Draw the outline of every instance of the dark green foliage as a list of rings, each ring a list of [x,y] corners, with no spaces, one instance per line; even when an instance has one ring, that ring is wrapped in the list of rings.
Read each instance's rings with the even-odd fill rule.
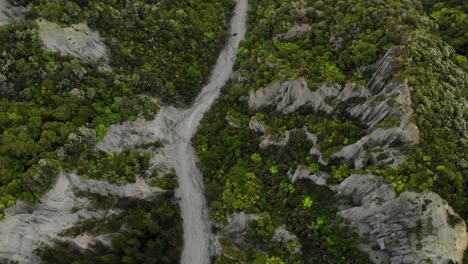
[[[158,148],[160,148],[164,146],[164,144],[159,141],[154,141],[156,142],[141,144],[137,144],[136,143],[135,148],[151,149],[154,150]]]
[[[151,180],[149,184],[151,186],[156,186],[162,189],[174,189],[178,187],[177,178],[175,174],[170,173],[170,174],[165,175],[156,179]]]
[[[210,67],[214,62],[220,49],[224,45],[225,33],[229,20],[234,1],[228,0],[191,1],[187,0],[179,1],[162,1],[155,3],[143,0],[129,1],[118,0],[114,1],[105,0],[91,1],[69,0],[34,0],[26,1],[31,9],[28,15],[33,18],[37,16],[65,24],[77,23],[86,21],[91,28],[97,29],[104,38],[111,55],[111,66],[115,67],[115,72],[131,75],[135,82],[128,86],[133,90],[140,92],[149,92],[164,99],[184,103],[190,102],[200,90],[202,83],[207,79]]]
[[[259,214],[261,220],[251,222],[248,233],[249,243],[245,245],[226,245],[222,248],[234,255],[236,260],[258,261],[267,259],[261,251],[267,252],[269,256],[279,256],[286,263],[366,263],[367,257],[356,249],[355,234],[345,227],[340,227],[340,220],[336,218],[335,198],[332,191],[326,187],[313,185],[308,182],[302,181],[295,184],[290,184],[285,172],[296,165],[312,162],[306,157],[311,145],[305,141],[305,136],[301,130],[291,135],[289,144],[284,148],[276,148],[260,149],[258,136],[248,128],[249,112],[247,106],[235,99],[243,93],[241,86],[229,85],[224,88],[224,93],[203,119],[201,128],[196,138],[197,147],[202,172],[205,177],[207,198],[213,210],[212,217],[215,221],[225,221],[226,214],[242,211]],[[291,243],[291,250],[277,242],[270,242],[274,229],[283,224],[297,236],[304,255],[295,254]],[[293,123],[301,123],[307,117],[297,114],[284,118],[272,113],[272,116],[256,115],[269,124],[277,124],[281,127],[281,122],[288,120]],[[224,117],[229,113],[236,113],[240,128],[230,127]],[[306,196],[310,201],[311,206],[302,204]]]
[[[459,53],[465,56],[468,56],[468,2],[461,0],[439,0],[435,1],[429,0],[422,0],[422,2],[426,11],[430,16],[439,26],[439,30],[442,38],[449,44]]]
[[[225,33],[233,4],[232,0],[214,1],[165,1],[156,3],[152,1],[123,1],[21,0],[20,4],[29,6],[25,21],[17,21],[0,27],[0,220],[4,208],[12,205],[18,197],[32,203],[37,200],[55,179],[56,170],[46,170],[36,165],[42,159],[48,164],[56,164],[57,170],[63,166],[71,171],[82,158],[87,158],[95,143],[105,136],[110,125],[128,120],[133,121],[140,117],[152,119],[159,109],[149,98],[136,94],[143,93],[159,95],[163,100],[181,103],[190,102],[208,76],[209,70],[224,42]],[[32,19],[42,17],[63,24],[85,22],[103,36],[109,49],[112,71],[101,71],[97,63],[86,63],[70,56],[62,56],[45,50],[39,37],[37,25]],[[111,175],[99,175],[96,171],[89,176],[100,179],[109,179],[115,182],[131,181],[134,177],[126,167],[130,161],[118,161],[124,166],[117,171],[111,169]],[[92,166],[93,160],[82,162]]]
[[[468,218],[468,162],[466,123],[468,116],[466,110],[468,80],[466,58],[455,53],[454,49],[439,39],[432,37],[428,37],[428,32],[424,30],[418,30],[413,33],[411,40],[408,44],[405,51],[409,57],[406,62],[405,69],[400,74],[401,78],[407,78],[410,85],[415,88],[412,98],[415,110],[415,120],[420,132],[421,145],[404,150],[409,156],[405,163],[397,168],[377,172],[385,176],[395,187],[399,192],[406,189],[419,190],[433,190],[442,196],[464,219]]]
[[[34,203],[43,191],[48,189],[60,167],[56,160],[75,162],[81,151],[87,152],[92,144],[105,135],[107,127],[114,123],[134,118],[140,112],[149,119],[157,112],[157,107],[147,99],[128,92],[125,81],[118,84],[113,81],[117,74],[99,71],[95,65],[83,63],[71,57],[62,57],[43,50],[40,43],[35,25],[27,22],[16,22],[12,24],[0,27],[0,60],[3,66],[0,70],[0,84],[3,98],[0,102],[0,198],[8,194]],[[38,164],[43,159],[42,165]]]
[[[274,81],[302,77],[306,78],[310,87],[318,87],[325,81],[329,81],[343,83],[347,80],[362,81],[366,77],[359,69],[363,66],[373,63],[384,54],[389,47],[401,44],[406,37],[404,32],[412,30],[421,22],[417,17],[420,13],[422,8],[415,3],[408,2],[404,5],[398,1],[362,0],[341,1],[333,0],[318,1],[314,0],[294,1],[276,1],[254,0],[249,2],[250,6],[249,30],[244,44],[239,51],[240,64],[248,78],[248,84],[254,88],[264,86]],[[287,31],[297,24],[308,23],[313,30],[298,37],[287,40],[273,38],[279,34]]]

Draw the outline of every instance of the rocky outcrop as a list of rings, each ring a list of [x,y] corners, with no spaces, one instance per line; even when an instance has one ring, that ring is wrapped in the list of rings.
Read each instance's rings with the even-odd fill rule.
[[[85,24],[76,24],[63,28],[56,24],[42,19],[38,19],[37,23],[39,27],[39,34],[47,49],[63,55],[71,55],[86,61],[96,61],[106,59],[106,48],[104,44],[101,40],[98,32],[92,30]]]
[[[253,131],[261,133],[266,133],[266,127],[264,123],[259,120],[258,119],[257,117],[253,116],[250,121],[249,124],[249,128]]]
[[[297,237],[286,229],[285,226],[279,226],[275,231],[272,237],[272,241],[277,242],[281,242],[285,248],[289,248],[288,249],[292,254],[301,253],[301,246],[299,241]]]
[[[392,128],[378,128],[351,145],[346,146],[331,155],[329,160],[332,161],[337,160],[337,163],[347,163],[357,169],[364,168],[369,162],[373,165],[384,162],[388,162],[388,159],[383,160],[376,158],[370,160],[370,152],[366,150],[372,150],[375,152],[382,150],[378,152],[388,152],[393,154],[393,159],[390,160],[393,166],[399,165],[401,160],[400,158],[402,154],[396,150],[391,150],[391,144],[401,145],[402,144],[409,144],[417,142],[417,136],[416,136],[410,132],[399,127]]]
[[[257,220],[261,218],[260,217],[254,214],[247,214],[243,212],[239,213],[235,213],[230,215],[228,215],[227,220],[228,224],[223,226],[219,226],[221,227],[220,234],[226,235],[231,237],[232,236],[236,236],[243,237],[248,227],[248,223],[253,220]]]
[[[286,172],[289,179],[292,183],[294,183],[299,180],[303,179],[307,179],[312,181],[314,184],[319,185],[328,185],[328,182],[330,178],[330,176],[324,173],[320,173],[312,174],[308,168],[302,168],[298,167],[293,173],[290,171]]]
[[[123,123],[110,126],[108,132],[104,138],[96,145],[96,149],[101,151],[119,153],[125,150],[133,147],[138,144],[143,144],[152,143],[156,141],[159,141],[164,144],[172,144],[175,142],[171,131],[175,128],[177,119],[180,119],[180,113],[175,107],[163,107],[154,120],[150,121],[138,120],[134,122],[123,122]]]
[[[413,111],[411,107],[410,88],[405,80],[401,81],[395,80],[393,74],[401,59],[397,56],[399,48],[395,48],[388,51],[386,55],[378,62],[374,65],[370,66],[364,70],[371,71],[372,76],[366,87],[353,83],[348,83],[343,87],[338,84],[325,83],[317,91],[312,91],[308,88],[307,83],[303,78],[292,81],[281,81],[276,83],[269,87],[263,88],[256,91],[251,91],[248,102],[251,109],[257,109],[267,106],[276,106],[276,110],[286,113],[290,113],[302,107],[311,107],[316,113],[318,111],[337,115],[348,114],[358,119],[369,128],[373,128],[387,117],[395,117],[399,119],[400,127],[405,128],[409,123]],[[345,107],[337,107],[341,104]]]
[[[88,208],[89,202],[87,199],[74,196],[72,188],[79,186],[74,185],[67,174],[61,173],[53,189],[47,192],[38,204],[33,208],[20,201],[14,206],[5,210],[5,218],[0,225],[0,262],[5,261],[16,261],[19,263],[39,263],[37,257],[33,254],[33,250],[40,244],[52,245],[53,241],[63,239],[57,235],[62,231],[72,227],[76,224],[85,219],[94,218],[101,218],[105,216],[106,212],[93,210],[81,209],[75,212],[72,208]]]
[[[361,69],[373,75],[366,86],[354,83],[349,83],[343,86],[336,84],[325,83],[317,91],[312,91],[308,88],[307,83],[303,78],[291,81],[282,81],[250,93],[248,101],[249,107],[254,110],[273,105],[277,110],[287,114],[304,107],[309,108],[316,113],[325,113],[331,117],[344,116],[350,116],[363,126],[367,127],[367,134],[355,143],[343,147],[326,158],[322,157],[318,145],[311,149],[310,154],[318,157],[321,165],[346,163],[356,168],[364,168],[369,162],[373,165],[384,164],[389,167],[398,165],[405,159],[395,146],[399,146],[403,144],[413,144],[419,142],[419,129],[410,121],[413,113],[409,87],[406,80],[401,81],[396,79],[392,74],[402,61],[398,56],[399,48],[395,48],[388,51],[386,55],[378,62],[363,69]],[[262,142],[262,148],[271,145],[286,145],[288,133],[285,138],[275,139],[275,135],[265,136]],[[258,124],[251,120],[250,128],[258,130]],[[375,153],[384,153],[388,153],[384,158],[381,154],[378,159]],[[252,124],[257,124],[256,128]]]
[[[461,263],[464,251],[468,244],[468,235],[464,222],[441,197],[434,193],[430,192],[423,193],[405,192],[397,196],[392,186],[386,183],[382,178],[370,174],[366,175],[352,175],[339,185],[332,187],[338,195],[352,197],[354,205],[339,212],[339,215],[349,220],[351,225],[361,234],[369,238],[370,245],[361,245],[361,249],[369,253],[374,263],[390,263],[394,264],[407,263],[447,263],[451,260],[457,263]]]
[[[138,199],[146,199],[151,197],[162,190],[158,188],[149,186],[141,177],[134,183],[122,185],[112,184],[103,181],[87,180],[77,175],[61,172],[53,188],[47,192],[36,206],[32,207],[20,202],[5,211],[6,218],[0,223],[0,262],[11,260],[21,263],[40,263],[32,251],[42,244],[53,245],[55,241],[68,241],[82,248],[87,248],[91,245],[98,243],[106,245],[110,244],[113,234],[97,237],[83,234],[74,238],[62,237],[58,235],[63,231],[74,226],[86,219],[100,219],[114,215],[119,212],[115,210],[104,211],[93,209],[88,199],[76,196],[74,191],[80,191],[99,194],[105,196]]]
[[[152,164],[168,161],[175,169],[178,179],[179,187],[176,193],[179,197],[184,229],[184,243],[180,263],[209,263],[212,251],[212,237],[207,207],[203,193],[204,188],[202,175],[197,166],[198,160],[191,144],[191,139],[195,133],[202,117],[219,95],[221,89],[232,74],[239,44],[245,35],[248,4],[248,0],[238,0],[230,26],[229,37],[214,66],[209,81],[195,100],[191,108],[178,110],[173,107],[164,107],[154,121],[142,122],[130,122],[112,126],[108,134],[97,146],[97,150],[118,153],[139,143],[150,143],[158,140],[167,145],[162,151],[167,158],[159,156],[158,160],[152,160]],[[76,224],[78,220],[78,214],[86,216],[82,210],[72,214],[71,209],[79,203],[70,191],[73,185],[72,180],[92,191],[103,189],[105,194],[132,195],[145,196],[148,191],[137,183],[129,189],[125,187],[117,188],[113,185],[92,181],[85,181],[79,178],[67,178],[62,174],[55,189],[45,195],[41,202],[46,204],[45,208],[38,207],[30,210],[27,214],[7,213],[6,219],[0,223],[0,260],[17,260],[21,263],[39,263],[32,253],[38,242],[49,243],[59,232]],[[47,47],[53,51],[76,56],[85,60],[103,58],[106,49],[101,44],[97,33],[89,30],[85,25],[75,25],[69,28],[60,28],[54,24],[39,21],[41,35]],[[81,236],[76,244],[85,246],[89,245],[89,237]],[[101,237],[108,244],[109,238]]]
[[[308,24],[297,24],[299,25],[295,25],[289,30],[287,32],[278,34],[273,37],[274,40],[278,39],[287,40],[292,39],[292,38],[304,35],[312,30],[312,27]]]
[[[278,82],[269,87],[257,90],[258,91],[251,91],[248,102],[250,108],[255,110],[263,107],[272,105],[275,106],[277,111],[281,111],[285,113],[290,113],[295,111],[301,107],[306,106],[313,108],[315,112],[320,111],[325,112],[329,114],[333,111],[333,107],[325,102],[325,98],[334,97],[338,96],[340,86],[338,85],[325,84],[316,91],[311,91],[308,87],[305,79],[301,78],[293,81],[286,81]]]
[[[24,8],[13,4],[15,2],[8,0],[0,0],[0,25],[3,25],[7,23],[10,18],[19,18],[24,10],[26,10]]]

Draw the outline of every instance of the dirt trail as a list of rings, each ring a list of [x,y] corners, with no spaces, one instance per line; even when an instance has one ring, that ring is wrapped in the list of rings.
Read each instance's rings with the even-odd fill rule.
[[[178,194],[181,199],[181,207],[183,220],[184,234],[184,245],[181,260],[181,264],[201,264],[210,262],[210,250],[212,243],[212,238],[208,216],[208,210],[204,195],[203,178],[197,166],[197,158],[190,141],[193,136],[196,132],[201,119],[204,113],[208,110],[219,95],[221,88],[231,76],[236,58],[237,50],[240,42],[244,37],[246,28],[245,23],[246,21],[248,0],[238,0],[235,10],[235,14],[232,19],[230,32],[231,36],[226,45],[220,54],[209,81],[195,101],[193,105],[190,109],[183,110],[174,116],[175,125],[172,130],[174,141],[174,167],[178,176],[179,186],[179,190]]]

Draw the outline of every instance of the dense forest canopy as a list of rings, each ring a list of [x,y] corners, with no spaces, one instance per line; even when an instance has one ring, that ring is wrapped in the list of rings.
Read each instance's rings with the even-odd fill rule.
[[[242,212],[251,217],[244,237],[221,236],[218,241],[223,253],[214,259],[214,263],[370,263],[369,257],[357,247],[367,240],[357,235],[337,213],[352,202],[341,199],[329,188],[303,179],[292,183],[289,176],[297,168],[330,175],[329,184],[339,184],[352,174],[372,173],[382,177],[400,193],[407,191],[434,191],[444,198],[464,220],[468,221],[468,151],[467,113],[468,85],[468,2],[461,0],[348,0],[249,0],[248,32],[238,51],[236,77],[223,88],[221,96],[204,118],[194,141],[205,182],[205,195],[211,209],[211,220],[219,233],[233,214]],[[117,155],[94,151],[94,145],[106,135],[109,126],[119,122],[154,118],[159,108],[150,97],[155,97],[168,104],[185,105],[191,102],[209,76],[210,68],[227,37],[226,31],[234,0],[132,1],[108,0],[20,0],[20,4],[28,7],[23,20],[14,20],[0,27],[0,220],[4,209],[12,206],[18,198],[34,204],[49,189],[59,170],[75,171],[84,177],[120,184],[131,182],[148,170],[150,154],[129,150]],[[419,144],[396,143],[394,147],[407,158],[397,166],[366,164],[357,170],[352,164],[336,162],[324,165],[319,159],[327,159],[339,149],[357,142],[373,128],[346,114],[341,104],[333,114],[302,107],[291,113],[276,111],[273,106],[251,109],[247,100],[251,93],[284,81],[303,80],[310,91],[317,91],[324,85],[369,85],[373,67],[390,52],[399,59],[393,66],[392,78],[410,87],[413,113],[410,120],[419,127]],[[110,246],[82,252],[69,244],[41,248],[37,252],[45,263],[175,263],[179,258],[182,241],[180,209],[174,196],[175,175],[169,174],[150,183],[166,190],[149,201],[117,199],[86,193],[78,194],[89,198],[98,209],[118,208],[124,212],[116,218],[82,222],[77,226],[64,231],[63,236],[75,237],[86,232],[94,234],[120,232]],[[39,35],[38,17],[63,25],[82,23],[99,32],[108,50],[110,70],[103,70],[100,63],[57,54],[46,50]],[[263,134],[250,128],[253,120],[264,127],[264,133],[274,140],[287,136],[287,143],[262,147]],[[375,126],[379,128],[397,127],[400,122],[396,116],[389,116]],[[288,234],[285,240],[272,239],[279,229]],[[320,158],[309,153],[315,144],[321,150]],[[316,136],[315,141],[307,140],[311,133]]]
[[[24,15],[26,19],[13,21],[0,27],[0,93],[2,97],[0,103],[0,219],[4,208],[11,206],[19,198],[32,203],[40,198],[43,192],[49,188],[57,172],[64,168],[72,170],[80,159],[89,160],[96,165],[98,156],[91,154],[95,143],[104,137],[110,125],[139,117],[150,119],[154,117],[159,107],[141,93],[156,95],[163,100],[175,103],[188,103],[199,91],[202,83],[207,79],[210,67],[223,44],[233,2],[227,1],[168,1],[162,2],[130,1],[21,1],[29,9]],[[105,40],[110,58],[111,71],[100,70],[98,62],[85,62],[77,58],[55,54],[44,48],[35,19],[40,17],[54,21],[64,26],[73,23],[86,23],[92,28],[98,31]],[[125,182],[125,175],[104,176],[111,181]],[[129,167],[131,162],[120,159],[119,163]]]

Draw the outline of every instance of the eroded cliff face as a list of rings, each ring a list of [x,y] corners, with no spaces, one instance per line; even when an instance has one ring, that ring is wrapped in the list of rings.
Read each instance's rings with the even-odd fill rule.
[[[448,263],[450,260],[461,263],[464,251],[468,245],[468,236],[465,223],[439,195],[431,192],[418,193],[412,192],[404,192],[397,196],[392,186],[377,176],[368,174],[369,175],[352,175],[333,189],[341,196],[351,196],[355,206],[339,211],[339,215],[351,221],[351,225],[361,234],[369,237],[371,244],[362,246],[363,250],[370,253],[371,259],[376,263],[421,263],[429,261],[433,263]]]
[[[343,85],[326,83],[314,91],[309,89],[304,79],[278,82],[268,87],[250,92],[248,100],[249,107],[254,110],[270,107],[286,114],[305,108],[311,109],[316,114],[325,114],[331,117],[348,116],[366,127],[366,134],[354,143],[342,147],[328,157],[323,157],[315,135],[308,132],[306,127],[302,128],[306,132],[307,140],[313,144],[309,154],[318,157],[321,165],[336,164],[347,164],[357,169],[366,169],[371,165],[394,167],[404,162],[407,157],[400,151],[400,147],[419,143],[419,131],[411,119],[413,112],[411,98],[411,90],[406,79],[400,81],[394,76],[401,59],[398,53],[402,50],[398,47],[388,51],[380,61],[363,69],[373,75],[366,86],[353,83]],[[348,220],[351,226],[360,234],[369,238],[369,244],[360,245],[360,249],[368,253],[374,263],[447,263],[451,260],[461,264],[464,252],[468,245],[468,235],[464,220],[438,195],[431,192],[418,193],[406,192],[397,195],[395,189],[382,178],[371,174],[352,175],[338,185],[330,185],[330,176],[325,173],[311,173],[308,168],[292,168],[288,174],[291,183],[301,179],[307,179],[319,185],[329,185],[339,197],[352,197],[352,204],[341,208],[338,215]],[[264,134],[260,146],[264,148],[270,146],[286,146],[292,130],[288,130],[282,135],[268,134],[268,126],[253,115],[249,125],[251,130]],[[389,119],[395,120],[390,124]]]
[[[411,105],[410,89],[406,80],[400,81],[392,79],[394,69],[401,59],[397,55],[399,47],[388,51],[384,58],[370,68],[374,68],[372,77],[366,86],[353,83],[349,83],[343,86],[338,84],[325,83],[317,91],[311,91],[308,87],[306,82],[303,78],[292,81],[282,81],[265,88],[255,91],[251,91],[248,102],[251,109],[257,109],[268,106],[275,106],[276,110],[285,113],[290,113],[304,107],[311,108],[316,113],[320,112],[332,116],[349,116],[357,120],[362,125],[366,127],[367,134],[353,144],[345,146],[332,154],[329,158],[323,158],[317,145],[310,153],[320,156],[320,161],[324,166],[331,162],[351,165],[355,168],[360,169],[370,164],[383,163],[391,163],[391,166],[396,166],[404,160],[402,155],[396,147],[405,144],[414,144],[419,142],[419,132],[416,126],[410,119],[413,112]],[[271,141],[271,135],[266,135],[262,144],[285,144],[289,134],[286,132],[286,138],[280,140],[275,143]],[[261,128],[259,123],[252,119],[251,128],[257,131],[265,132],[265,128]],[[396,118],[397,122],[396,126],[385,126],[384,119]]]

